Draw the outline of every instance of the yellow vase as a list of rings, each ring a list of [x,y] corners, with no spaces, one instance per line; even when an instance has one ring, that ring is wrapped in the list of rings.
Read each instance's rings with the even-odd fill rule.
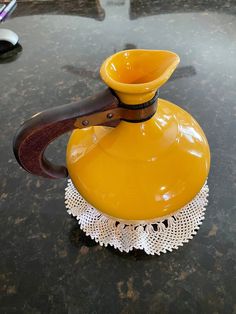
[[[107,59],[101,67],[101,77],[110,88],[83,101],[53,108],[37,114],[23,124],[17,132],[13,144],[14,151],[16,158],[22,167],[30,173],[48,178],[58,178],[65,177],[69,174],[76,188],[86,200],[104,214],[119,220],[132,221],[152,220],[172,214],[191,201],[201,189],[208,175],[210,164],[210,153],[207,140],[200,126],[191,115],[179,107],[163,99],[157,99],[157,89],[169,79],[179,62],[179,57],[174,53],[168,51],[142,50],[137,49],[117,53]],[[54,165],[45,158],[44,152],[49,143],[62,134],[73,130],[67,146],[67,167]]]
[[[116,127],[94,126],[73,131],[68,143],[66,157],[69,174],[76,188],[86,200],[104,214],[120,220],[129,220],[133,221],[150,220],[168,215],[177,211],[192,200],[201,189],[208,175],[210,164],[210,152],[207,140],[200,126],[190,114],[174,104],[162,99],[158,99],[156,115],[144,122],[134,123],[123,121]],[[167,81],[179,63],[179,57],[174,53],[168,51],[142,50],[137,49],[119,52],[108,58],[101,67],[101,76],[104,81],[115,93],[123,104],[133,106],[150,101],[155,95],[159,87]]]

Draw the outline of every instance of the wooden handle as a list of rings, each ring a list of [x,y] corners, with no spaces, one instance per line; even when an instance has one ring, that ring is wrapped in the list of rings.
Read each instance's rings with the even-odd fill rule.
[[[33,174],[48,178],[63,178],[68,176],[67,167],[54,165],[45,158],[44,153],[49,143],[61,135],[76,128],[81,128],[93,125],[103,125],[114,126],[114,121],[119,124],[119,116],[114,109],[118,107],[119,101],[113,94],[110,89],[106,89],[106,90],[94,96],[79,102],[57,107],[41,112],[35,115],[23,124],[17,132],[14,138],[13,144],[13,148],[15,156],[20,165],[27,171]]]

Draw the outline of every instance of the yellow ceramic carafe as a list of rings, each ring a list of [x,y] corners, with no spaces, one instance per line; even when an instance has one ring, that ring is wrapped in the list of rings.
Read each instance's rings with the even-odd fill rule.
[[[162,99],[157,99],[157,90],[169,79],[179,62],[179,57],[174,53],[168,51],[142,50],[137,49],[119,52],[108,58],[101,67],[101,77],[110,88],[112,93],[117,101],[113,101],[113,105],[106,106],[102,109],[94,110],[97,120],[85,111],[82,115],[73,122],[73,128],[77,128],[72,133],[68,143],[66,156],[68,172],[76,188],[86,200],[104,214],[119,220],[133,221],[150,220],[174,213],[192,200],[202,187],[208,175],[210,164],[210,152],[206,137],[200,126],[190,114],[174,104]],[[15,152],[17,159],[26,170],[36,174],[50,177],[57,176],[57,169],[42,158],[43,148],[51,140],[58,136],[58,122],[63,130],[67,120],[61,117],[57,118],[55,137],[47,135],[53,131],[53,112],[50,117],[41,127],[40,122],[33,121],[28,128],[28,132],[19,131],[14,142]],[[23,158],[28,150],[32,149],[32,142],[41,154],[41,168]],[[132,114],[139,111],[138,119],[133,119],[122,118],[122,114],[117,112],[121,109]],[[117,121],[114,126],[108,123],[105,119]],[[155,112],[147,114],[145,110],[149,110],[155,106]],[[32,140],[32,129],[36,130]],[[28,133],[28,144],[20,145],[26,142]],[[42,140],[42,134],[47,137]],[[37,153],[34,159],[39,159]],[[41,134],[41,143],[38,135]],[[107,114],[101,118],[102,113]],[[61,131],[59,135],[68,129]]]

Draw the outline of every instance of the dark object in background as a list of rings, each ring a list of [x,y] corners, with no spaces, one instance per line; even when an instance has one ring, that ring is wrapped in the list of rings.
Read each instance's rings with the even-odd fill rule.
[[[1,55],[11,50],[16,46],[11,43],[11,42],[4,40],[0,40],[0,55]]]
[[[4,59],[4,60],[12,57],[19,53],[22,49],[18,42],[19,38],[17,34],[12,31],[8,29],[0,29],[0,61]]]
[[[105,18],[105,11],[101,5],[99,0],[91,0],[87,1],[83,0],[76,1],[76,5],[74,1],[67,1],[64,0],[60,1],[30,1],[20,2],[17,9],[13,15],[15,17],[40,14],[61,15],[80,16],[85,17],[92,18],[99,21],[103,21]]]
[[[4,63],[8,63],[13,61],[17,59],[20,55],[21,51],[23,50],[22,46],[18,43],[14,46],[12,44],[11,48],[6,46],[8,45],[6,43],[5,41],[2,47],[2,43],[0,40],[0,64]],[[6,48],[5,53],[3,50]],[[6,49],[7,47],[8,48],[10,49]],[[1,50],[2,49],[2,52]]]

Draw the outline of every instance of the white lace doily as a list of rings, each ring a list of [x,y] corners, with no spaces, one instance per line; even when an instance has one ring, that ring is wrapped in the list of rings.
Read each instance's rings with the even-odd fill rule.
[[[155,254],[159,255],[175,249],[192,239],[199,229],[205,214],[205,207],[208,203],[207,198],[209,190],[206,182],[196,197],[188,204],[179,211],[171,216],[159,219],[152,223],[128,224],[114,220],[105,216],[100,212],[85,201],[73,185],[72,181],[68,179],[68,185],[65,191],[65,202],[68,213],[72,215],[77,219],[81,229],[89,236],[101,245],[107,246],[108,244],[121,251],[129,252],[133,249],[142,249],[148,254]]]

